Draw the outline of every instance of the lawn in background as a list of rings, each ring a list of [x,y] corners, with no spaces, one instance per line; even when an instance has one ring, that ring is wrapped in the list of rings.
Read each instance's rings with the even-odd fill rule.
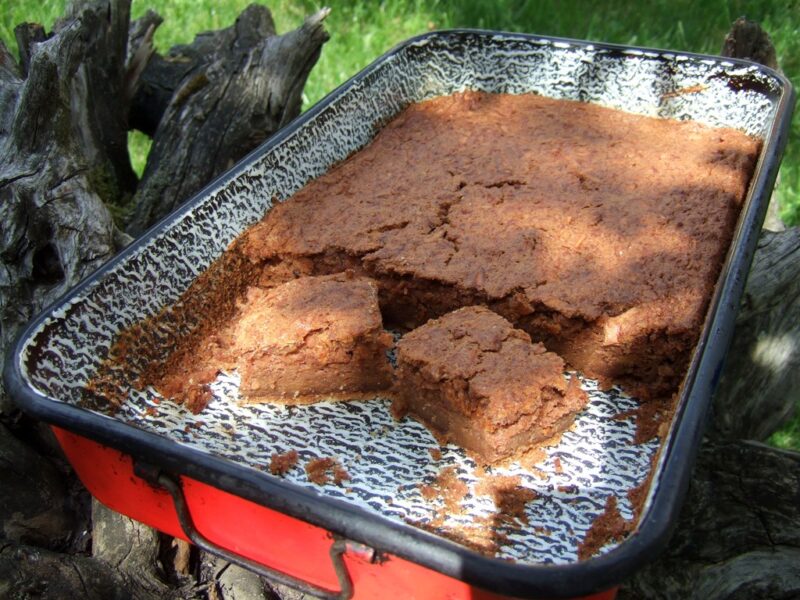
[[[384,52],[404,39],[433,29],[467,27],[513,31],[713,54],[718,53],[725,34],[734,20],[741,16],[757,21],[770,33],[777,50],[779,63],[796,89],[800,88],[800,0],[727,1],[723,0],[657,0],[650,2],[633,2],[620,0],[528,2],[508,0],[400,0],[380,2],[376,0],[354,0],[339,2],[331,1],[332,12],[325,23],[331,36],[309,78],[304,95],[304,108],[308,108]],[[250,2],[246,0],[134,0],[131,8],[134,18],[153,8],[165,21],[157,30],[155,39],[158,49],[163,52],[173,45],[189,43],[197,32],[228,26]],[[800,114],[799,110],[793,120],[789,142],[776,191],[784,220],[789,224],[800,224]],[[15,53],[13,26],[24,21],[39,21],[49,30],[54,20],[63,14],[65,0],[2,0],[4,10],[0,16],[0,36]],[[304,17],[323,5],[305,0],[276,0],[264,3],[271,9],[279,34],[297,27]],[[773,436],[770,441],[779,446],[800,449],[800,413],[789,426]],[[135,169],[141,174],[149,147],[149,139],[135,132],[130,135],[130,149]]]

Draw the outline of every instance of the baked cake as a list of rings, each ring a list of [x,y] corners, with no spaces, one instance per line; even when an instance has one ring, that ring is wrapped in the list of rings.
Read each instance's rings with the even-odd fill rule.
[[[269,289],[250,286],[229,318],[193,342],[193,352],[174,353],[172,362],[157,367],[147,374],[149,382],[165,395],[187,403],[194,410],[202,409],[202,390],[222,371],[237,371],[241,378],[240,393],[243,402],[275,402],[285,404],[304,404],[322,400],[370,398],[392,386],[392,370],[387,354],[393,344],[392,336],[383,329],[376,284],[372,280],[347,272],[328,276],[298,278]]]
[[[302,404],[325,399],[349,399],[371,397],[392,385],[392,370],[386,353],[392,346],[392,336],[383,329],[375,282],[345,273],[320,277],[301,277],[269,290],[251,287],[233,323],[220,337],[220,343],[241,377],[240,392],[246,401],[269,401],[287,404]]]
[[[363,395],[386,386],[391,374],[374,363],[369,379],[344,374],[348,366],[323,360],[305,371],[290,353],[284,368],[271,370],[258,345],[265,342],[249,336],[249,324],[227,345],[247,358],[217,352],[241,306],[250,306],[254,321],[268,322],[261,304],[275,298],[273,288],[297,279],[287,290],[308,284],[310,276],[331,276],[330,285],[354,285],[365,276],[376,282],[383,321],[409,330],[464,306],[484,305],[563,358],[570,367],[609,386],[617,383],[641,399],[671,397],[683,378],[762,143],[736,130],[635,115],[594,105],[535,96],[466,92],[411,105],[377,134],[373,142],[274,207],[255,225],[234,241],[226,254],[192,285],[165,322],[172,331],[194,331],[177,342],[158,343],[161,316],[125,332],[115,352],[120,357],[166,348],[170,355],[149,358],[139,382],[154,385],[167,395],[203,400],[196,390],[224,364],[232,363],[244,373],[243,392],[250,399],[288,401],[319,396],[317,373],[330,394],[339,376],[343,394]],[[351,356],[357,371],[386,347],[377,309],[360,305],[364,331],[346,326],[351,340],[306,349],[310,357],[322,352]],[[300,334],[289,319],[268,335]],[[329,301],[319,296],[320,304],[303,306],[322,319]],[[307,390],[283,384],[282,377],[310,386]],[[347,283],[336,275],[347,271],[358,275]],[[217,364],[198,362],[198,356],[213,356]]]
[[[443,445],[451,442],[464,448],[483,463],[493,463],[545,440],[564,430],[589,399],[575,378],[565,380],[563,360],[540,344],[533,344],[528,334],[514,327],[504,318],[483,307],[467,307],[433,320],[405,335],[397,345],[397,385],[392,409],[397,417],[410,414],[426,425]]]
[[[372,143],[270,210],[261,222],[243,234],[232,248],[258,270],[261,286],[302,274],[325,274],[351,268],[378,281],[381,307],[386,321],[411,328],[463,306],[485,304],[565,358],[572,367],[608,385],[621,384],[640,398],[669,396],[677,390],[693,348],[760,149],[760,141],[735,130],[635,115],[590,104],[535,96],[465,92],[412,105],[380,131]]]

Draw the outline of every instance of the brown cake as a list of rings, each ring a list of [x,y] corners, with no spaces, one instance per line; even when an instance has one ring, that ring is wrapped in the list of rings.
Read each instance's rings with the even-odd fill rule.
[[[442,444],[452,442],[464,448],[485,463],[495,462],[549,438],[565,429],[589,400],[575,379],[565,380],[564,361],[540,344],[532,344],[528,334],[514,327],[505,319],[483,307],[466,307],[431,321],[404,336],[397,346],[397,385],[393,411],[398,416],[409,413],[426,425]]]
[[[241,375],[240,392],[247,401],[275,401],[288,404],[303,404],[324,398],[348,399],[373,396],[391,385],[392,371],[386,353],[392,347],[392,336],[383,330],[375,283],[365,278],[355,278],[350,273],[322,277],[301,277],[270,290],[251,288],[233,325],[220,340]]]
[[[268,290],[250,286],[232,316],[194,342],[193,352],[185,351],[174,355],[174,359],[154,370],[161,376],[150,376],[150,383],[165,395],[175,397],[192,405],[198,394],[197,388],[211,382],[221,370],[236,370],[241,377],[240,392],[245,402],[276,402],[286,404],[305,404],[324,399],[355,399],[374,396],[392,385],[392,369],[386,353],[392,347],[392,336],[384,330],[378,304],[376,283],[348,272],[327,276],[298,278]]]
[[[270,210],[262,221],[241,235],[221,259],[189,289],[169,318],[195,333],[177,341],[168,357],[154,357],[139,380],[202,407],[208,396],[204,386],[222,364],[234,363],[244,375],[243,391],[250,399],[299,400],[336,392],[334,380],[347,372],[335,356],[351,356],[356,372],[386,345],[378,330],[378,310],[362,307],[370,316],[363,332],[353,325],[332,346],[316,332],[309,339],[308,356],[331,352],[304,371],[294,352],[281,355],[286,367],[272,369],[249,325],[225,343],[226,328],[247,290],[253,321],[268,322],[260,304],[273,298],[268,290],[299,277],[331,275],[349,270],[377,281],[383,321],[410,329],[463,306],[485,305],[564,358],[571,367],[608,385],[619,384],[642,399],[670,397],[678,388],[697,337],[760,147],[760,141],[734,130],[634,115],[594,105],[535,96],[467,92],[410,106],[379,132],[372,143]],[[160,316],[122,336],[116,352],[120,357],[158,346]],[[343,394],[368,395],[388,382],[388,372],[377,369],[367,382],[352,374],[339,381]],[[289,318],[268,335],[299,335]],[[304,307],[324,320],[328,299],[318,298],[321,303]],[[243,352],[241,357],[226,355],[223,346]],[[283,378],[308,386],[291,388]],[[218,362],[208,363],[197,358],[209,356]],[[197,315],[207,315],[197,328]]]
[[[590,104],[539,97],[468,92],[412,105],[386,126],[371,144],[272,209],[261,222],[245,233],[233,247],[259,272],[261,286],[304,274],[324,274],[350,268],[374,278],[379,285],[384,319],[411,328],[465,305],[485,304],[565,358],[571,366],[607,384],[618,383],[643,398],[672,395],[678,388],[695,342],[761,145],[759,141],[735,130],[634,115]]]

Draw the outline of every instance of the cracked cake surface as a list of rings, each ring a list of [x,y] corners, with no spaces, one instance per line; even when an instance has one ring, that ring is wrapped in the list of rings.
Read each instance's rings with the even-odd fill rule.
[[[390,387],[392,382],[392,369],[386,353],[392,346],[392,336],[384,330],[378,304],[376,283],[368,279],[347,272],[328,276],[300,277],[269,289],[250,286],[240,299],[232,316],[202,338],[194,353],[178,353],[173,363],[166,363],[160,379],[154,375],[154,386],[179,398],[193,387],[203,386],[213,381],[219,371],[237,371],[241,379],[240,394],[243,402],[271,401],[286,404],[304,404],[324,399],[355,399],[373,396]]]
[[[465,92],[410,105],[377,133],[372,142],[268,211],[264,218],[237,238],[216,264],[186,292],[184,304],[202,306],[206,316],[197,332],[172,345],[174,358],[153,360],[141,381],[168,383],[166,390],[207,380],[215,365],[199,372],[197,356],[216,355],[235,304],[254,307],[275,288],[300,278],[351,272],[374,281],[384,323],[409,330],[464,306],[484,305],[564,359],[568,366],[608,387],[616,383],[640,399],[669,398],[678,390],[699,332],[762,142],[735,130],[631,114],[594,105],[537,96]],[[242,391],[249,397],[287,397],[243,382]],[[250,359],[238,367],[260,377]],[[275,329],[294,330],[289,320]],[[226,286],[225,277],[235,280],[236,286]],[[226,308],[217,320],[216,305]],[[239,265],[234,271],[216,265]],[[245,352],[257,356],[254,345]]]
[[[380,287],[381,308],[387,320],[412,328],[462,306],[485,304],[564,357],[571,366],[608,385],[619,383],[641,398],[668,396],[677,390],[699,331],[760,147],[760,141],[735,130],[630,114],[590,104],[535,96],[466,92],[411,105],[378,133],[372,143],[277,206],[235,243],[234,249],[260,268],[262,285],[308,273],[324,273],[351,268],[375,278]]]
[[[564,430],[589,399],[575,378],[565,379],[564,361],[541,344],[534,344],[527,333],[513,327],[507,320],[484,307],[463,308],[431,321],[404,336],[397,345],[397,381],[393,411],[398,416],[411,414],[429,427],[443,445],[451,441],[472,453],[481,461],[489,463],[508,457]]]
[[[392,373],[386,352],[392,345],[391,335],[384,331],[377,298],[377,286],[369,279],[345,273],[328,276],[301,277],[269,290],[251,287],[234,322],[220,338],[220,342],[241,376],[240,392],[246,401],[277,401],[288,404],[305,403],[323,398],[349,399],[366,396],[370,397],[391,385]]]

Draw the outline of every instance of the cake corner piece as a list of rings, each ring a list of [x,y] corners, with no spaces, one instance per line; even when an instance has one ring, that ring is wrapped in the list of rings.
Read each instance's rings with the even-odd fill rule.
[[[429,322],[404,336],[397,346],[397,385],[392,409],[396,417],[409,414],[424,424],[441,443],[453,443],[462,447],[482,463],[488,464],[509,458],[551,438],[568,428],[577,414],[587,403],[588,397],[574,376],[568,381],[564,374],[565,363],[559,356],[546,350],[542,344],[533,343],[527,334],[487,308],[474,306],[457,310]]]
[[[386,353],[392,346],[392,336],[384,330],[378,304],[377,287],[373,280],[346,272],[333,275],[313,277],[300,277],[269,290],[253,288],[241,308],[238,321],[232,329],[231,341],[237,352],[237,366],[241,379],[240,391],[244,402],[272,402],[286,404],[306,404],[324,400],[369,399],[392,385],[392,369]]]

